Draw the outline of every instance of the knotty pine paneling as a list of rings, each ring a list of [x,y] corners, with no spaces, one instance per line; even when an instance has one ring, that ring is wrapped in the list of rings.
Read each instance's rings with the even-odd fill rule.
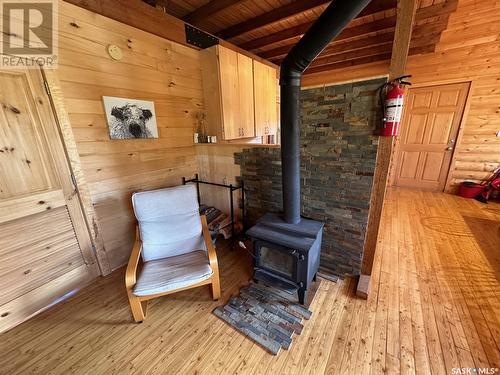
[[[460,82],[471,81],[470,105],[465,114],[450,171],[450,176],[447,191],[454,191],[463,180],[481,180],[487,178],[495,167],[500,166],[500,138],[495,135],[500,129],[500,2],[493,0],[459,0],[457,10],[451,14],[446,30],[442,34],[434,53],[411,56],[408,60],[407,73],[413,75],[411,82],[420,85],[432,85],[438,83]],[[379,62],[318,74],[306,75],[303,80],[303,86],[316,86],[343,81],[356,80],[372,76],[380,76],[388,73],[389,62]]]
[[[73,130],[85,177],[89,185],[92,199],[98,218],[98,228],[102,236],[111,267],[115,269],[127,263],[133,242],[135,220],[129,198],[134,191],[151,189],[180,184],[182,176],[192,176],[197,170],[196,152],[193,143],[193,132],[196,125],[196,113],[204,109],[199,52],[195,50],[137,29],[64,2],[59,2],[59,67],[57,75],[60,81],[66,107]],[[159,140],[110,140],[101,96],[113,96],[155,101]],[[107,44],[115,44],[123,50],[122,61],[114,61],[106,53]]]
[[[241,174],[239,165],[235,164],[234,155],[236,153],[242,152],[243,148],[249,148],[241,145],[221,144],[216,145],[212,144],[200,144],[196,146],[196,150],[199,172],[199,178],[203,180],[217,183],[238,185],[238,178]],[[228,214],[230,213],[230,205],[229,190],[221,187],[205,185],[200,185],[200,193],[202,203],[207,205],[216,207]],[[239,201],[241,198],[241,191],[236,191],[233,196],[234,198],[234,212],[237,217],[240,217]]]
[[[60,207],[55,209],[4,223],[0,235],[0,242],[2,246],[0,252],[0,282],[2,286],[0,293],[0,305],[4,305],[45,284],[84,264],[84,260],[66,207]],[[20,233],[20,226],[26,231]],[[19,310],[13,313],[19,314]]]
[[[198,164],[199,178],[203,180],[217,183],[238,185],[241,174],[241,170],[240,165],[235,163],[235,154],[241,153],[244,149],[255,148],[278,148],[281,146],[275,145],[249,144],[200,144],[196,145],[196,153]],[[226,214],[230,214],[230,201],[228,189],[214,186],[200,185],[200,193],[202,203],[210,206],[214,206],[220,209]],[[241,210],[239,204],[241,200],[241,193],[238,189],[233,195],[234,201],[234,211],[235,215],[239,220],[241,217]]]

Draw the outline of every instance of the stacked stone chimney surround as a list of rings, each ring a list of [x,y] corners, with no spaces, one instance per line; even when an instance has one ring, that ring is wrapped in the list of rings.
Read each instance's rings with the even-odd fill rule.
[[[386,82],[386,78],[303,90],[301,97],[301,154],[302,216],[325,222],[321,255],[321,270],[336,276],[357,275],[360,271],[378,143],[378,137],[374,134],[382,119],[382,111],[379,104],[378,89]],[[247,225],[253,225],[257,219],[267,212],[278,212],[282,211],[281,174],[280,148],[251,148],[235,154],[235,162],[241,166],[241,177],[245,183]]]

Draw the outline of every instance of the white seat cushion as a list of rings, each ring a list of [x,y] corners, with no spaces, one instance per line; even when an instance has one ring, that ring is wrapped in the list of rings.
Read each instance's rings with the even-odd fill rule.
[[[140,235],[143,247],[141,254],[144,261],[158,260],[198,250],[207,250],[202,234],[202,229],[195,185],[183,185],[177,187],[134,193],[132,199],[135,214],[139,224]]]
[[[144,262],[143,268],[139,276],[133,292],[135,296],[145,296],[160,293],[162,293],[192,285],[207,279],[211,277],[213,273],[208,261],[207,252],[200,250],[167,258],[148,261]]]

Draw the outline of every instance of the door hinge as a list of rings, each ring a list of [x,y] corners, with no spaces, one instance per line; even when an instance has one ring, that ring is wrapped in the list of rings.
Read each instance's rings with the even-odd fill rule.
[[[44,87],[46,92],[50,97],[50,89],[48,84],[47,81],[44,80],[43,83],[44,81]]]
[[[75,177],[73,173],[71,173],[71,179],[74,187],[76,188],[77,186],[77,182]]]

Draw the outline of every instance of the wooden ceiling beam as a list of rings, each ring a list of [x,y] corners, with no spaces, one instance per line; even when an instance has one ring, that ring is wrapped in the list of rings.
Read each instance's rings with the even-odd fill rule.
[[[315,67],[334,64],[339,62],[353,60],[368,57],[381,55],[386,54],[391,52],[392,44],[392,39],[391,41],[381,44],[375,46],[371,46],[355,50],[345,52],[322,57],[317,58],[311,63],[310,67],[311,69]]]
[[[394,28],[396,20],[396,17],[390,17],[353,27],[349,27],[345,29],[335,38],[335,42],[343,41],[350,38],[359,37],[370,33],[379,32],[390,29]],[[260,56],[267,59],[271,59],[277,56],[286,55],[291,48],[296,44],[294,42],[280,47],[259,53],[259,57]],[[245,49],[247,48],[241,47]]]
[[[344,41],[340,43],[332,43],[323,51],[319,57],[319,59],[329,56],[353,51],[365,48],[374,48],[379,45],[393,42],[394,33],[392,30],[391,32],[360,39],[353,41]],[[412,34],[413,37],[410,43],[410,55],[415,53],[415,47],[426,47],[426,50],[431,45],[435,45],[439,40],[442,30],[446,25],[438,24],[427,24],[414,27]]]
[[[388,52],[383,52],[382,47],[381,49],[375,48],[371,50],[367,48],[366,55],[365,57],[360,51],[351,51],[345,54],[335,55],[330,58],[330,62],[328,64],[324,64],[325,60],[321,64],[320,59],[315,60],[305,72],[304,74],[309,74],[339,69],[376,62],[389,61],[391,56],[391,48],[387,48]],[[431,43],[410,48],[408,55],[422,54],[434,52],[435,47],[435,43]],[[388,47],[392,46],[391,42]],[[382,52],[376,53],[378,50]]]
[[[392,43],[394,36],[393,30],[382,34],[371,36],[353,41],[344,41],[340,43],[333,43],[325,48],[325,50],[321,53],[320,58],[326,57],[332,55],[338,54],[360,49],[376,47],[378,45],[383,45],[388,43]]]
[[[249,50],[253,50],[285,40],[303,35],[312,25],[316,21],[311,21],[264,36],[239,45],[244,49]],[[379,12],[388,10],[394,7],[394,0],[373,0],[360,14],[357,18],[368,16]],[[393,22],[395,24],[395,16]],[[383,18],[380,22],[384,22]],[[373,22],[368,24],[373,24]]]
[[[237,4],[246,0],[213,0],[198,8],[184,17],[183,18],[184,21],[193,25],[195,25],[212,15],[223,10],[224,9]]]
[[[316,66],[325,65],[348,60],[375,55],[390,51],[394,35],[393,31],[384,34],[369,37],[350,42],[337,43],[329,45],[321,54],[318,58],[314,60],[310,66],[311,68]],[[426,29],[423,24],[420,28],[416,27],[413,33],[416,37],[411,40],[409,55],[428,53],[434,52],[436,44],[439,40],[441,32],[438,28],[438,31],[422,33]],[[279,66],[283,58],[271,61]],[[419,31],[421,35],[418,38]]]
[[[313,67],[310,68],[305,71],[305,74],[310,74],[339,69],[376,62],[384,61],[385,60],[389,60],[391,56],[390,52],[387,53],[379,54],[371,56],[363,57],[355,59],[338,62],[331,64]]]
[[[381,12],[396,8],[397,6],[397,0],[372,0],[361,12],[356,18],[360,18],[372,15]]]
[[[372,36],[368,36],[364,38],[353,41],[345,40],[331,43],[324,49],[319,58],[346,52],[356,50],[367,47],[375,46],[381,44],[392,42],[394,35],[393,31],[392,31],[381,34]],[[277,64],[281,63],[286,53],[285,53],[278,58],[272,58],[271,60]]]
[[[302,24],[284,30],[255,39],[241,45],[242,48],[248,50],[255,50],[272,44],[303,35],[311,26],[315,22],[310,22]],[[394,27],[396,19],[397,17],[393,16],[353,27],[349,27],[343,30],[335,40],[340,40],[382,30],[390,27]]]
[[[169,0],[152,0],[150,1],[155,1],[155,7],[165,12],[166,13],[173,15],[175,17],[179,18],[184,14],[189,11],[184,7],[180,5]]]
[[[224,39],[230,39],[251,31],[268,25],[285,19],[309,10],[329,3],[332,1],[330,0],[297,0],[288,4],[287,4],[268,12],[227,28],[215,34]]]
[[[433,17],[448,15],[455,10],[457,5],[456,0],[452,0],[441,4],[434,5],[419,9],[416,11],[415,21],[421,21]],[[274,60],[278,57],[286,55],[296,42],[295,40],[290,43],[279,47],[258,53],[262,58]],[[362,28],[358,26],[359,30],[354,27],[345,29],[344,31],[351,29],[352,31],[357,30],[357,35],[353,35],[352,37],[356,36],[360,36],[369,32],[364,32]],[[371,25],[374,31],[381,31],[384,29],[382,28],[377,29],[376,23],[381,21],[376,21],[365,25]],[[341,33],[335,40],[334,43],[346,39]],[[390,19],[394,28],[395,25],[395,17],[385,18]],[[290,32],[287,39],[291,39],[294,32]],[[242,48],[248,49],[243,44]],[[447,26],[443,21],[442,25]],[[273,34],[266,37],[271,37]]]

